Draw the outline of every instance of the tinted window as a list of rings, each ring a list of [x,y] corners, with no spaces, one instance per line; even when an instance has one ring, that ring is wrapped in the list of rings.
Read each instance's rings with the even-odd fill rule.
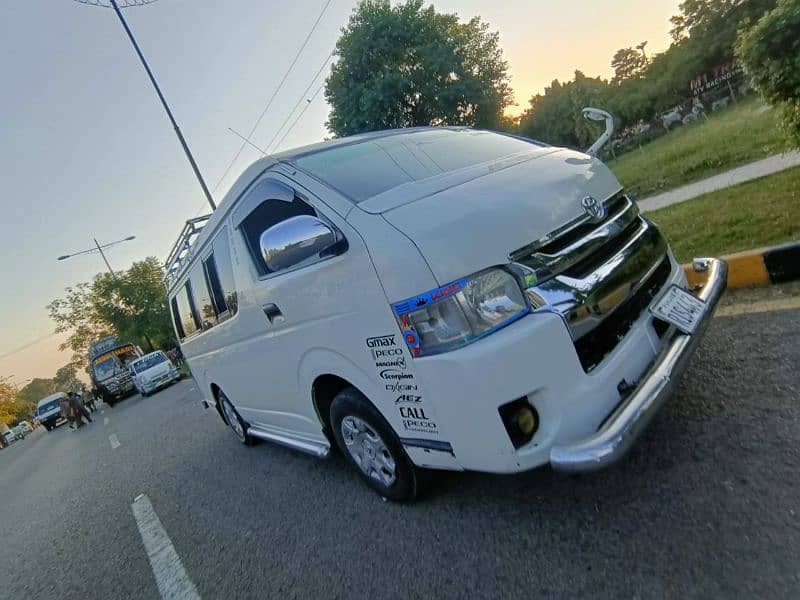
[[[193,267],[190,276],[191,290],[195,308],[200,321],[201,329],[206,330],[214,326],[217,322],[215,309],[212,303],[211,295],[206,279],[202,263],[198,262]]]
[[[49,411],[59,407],[59,400],[53,400],[39,407],[38,414],[41,415]]]
[[[406,183],[517,154],[534,152],[539,146],[534,142],[485,131],[438,129],[391,135],[381,138],[333,148],[298,157],[293,162],[299,167],[335,188],[357,203]]]
[[[209,284],[217,310],[219,323],[235,314],[238,306],[236,289],[234,284],[233,271],[228,241],[227,229],[223,229],[221,233],[217,236],[212,245],[213,253],[206,261],[206,270],[209,276]]]
[[[177,305],[176,316],[179,320],[181,337],[188,337],[198,331],[199,325],[194,312],[189,291],[189,283],[185,283],[178,291],[174,299]]]
[[[146,356],[134,362],[131,366],[136,373],[141,373],[153,367],[166,361],[168,357],[160,352]]]
[[[182,340],[185,336],[181,323],[181,319],[178,310],[177,296],[171,299],[171,308],[173,320],[177,335]]]
[[[260,246],[259,242],[261,234],[270,227],[292,217],[303,215],[317,216],[314,209],[296,196],[292,202],[277,200],[266,200],[256,207],[242,222],[240,227],[244,235],[251,253],[260,273],[265,275],[268,271],[260,253]]]

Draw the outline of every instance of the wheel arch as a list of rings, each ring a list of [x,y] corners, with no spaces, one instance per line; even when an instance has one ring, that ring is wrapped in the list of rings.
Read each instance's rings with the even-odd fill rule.
[[[210,389],[211,396],[214,402],[214,407],[221,419],[226,425],[230,425],[225,417],[223,412],[220,407],[219,398],[219,394],[221,390],[220,386],[215,383],[211,383],[209,387]]]

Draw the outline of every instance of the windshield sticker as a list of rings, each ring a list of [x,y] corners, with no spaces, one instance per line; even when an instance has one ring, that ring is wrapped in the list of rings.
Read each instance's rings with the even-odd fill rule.
[[[462,278],[443,286],[405,300],[393,304],[393,310],[398,317],[415,311],[453,295],[461,291],[468,285],[468,278]]]

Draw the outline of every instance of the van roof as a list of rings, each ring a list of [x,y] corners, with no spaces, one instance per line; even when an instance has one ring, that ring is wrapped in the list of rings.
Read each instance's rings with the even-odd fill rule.
[[[50,402],[54,400],[59,399],[67,395],[63,392],[58,392],[45,397],[37,403],[37,408],[42,405]]]
[[[466,130],[470,127],[414,127],[409,128],[381,130],[328,140],[288,150],[256,160],[242,172],[220,202],[214,212],[206,216],[188,220],[171,251],[165,265],[167,272],[164,279],[168,294],[171,294],[176,285],[183,277],[197,250],[212,236],[235,202],[260,175],[273,166],[280,163],[292,163],[295,159],[338,147],[346,146],[386,137],[406,135],[433,130]]]

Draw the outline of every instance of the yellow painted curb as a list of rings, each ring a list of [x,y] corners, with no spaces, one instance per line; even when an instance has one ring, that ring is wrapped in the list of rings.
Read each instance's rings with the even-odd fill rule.
[[[770,275],[765,264],[763,254],[766,248],[762,248],[728,255],[720,257],[728,263],[727,288],[762,287],[771,285]],[[692,286],[705,281],[704,273],[698,273],[693,270],[691,263],[683,265],[689,285]]]

